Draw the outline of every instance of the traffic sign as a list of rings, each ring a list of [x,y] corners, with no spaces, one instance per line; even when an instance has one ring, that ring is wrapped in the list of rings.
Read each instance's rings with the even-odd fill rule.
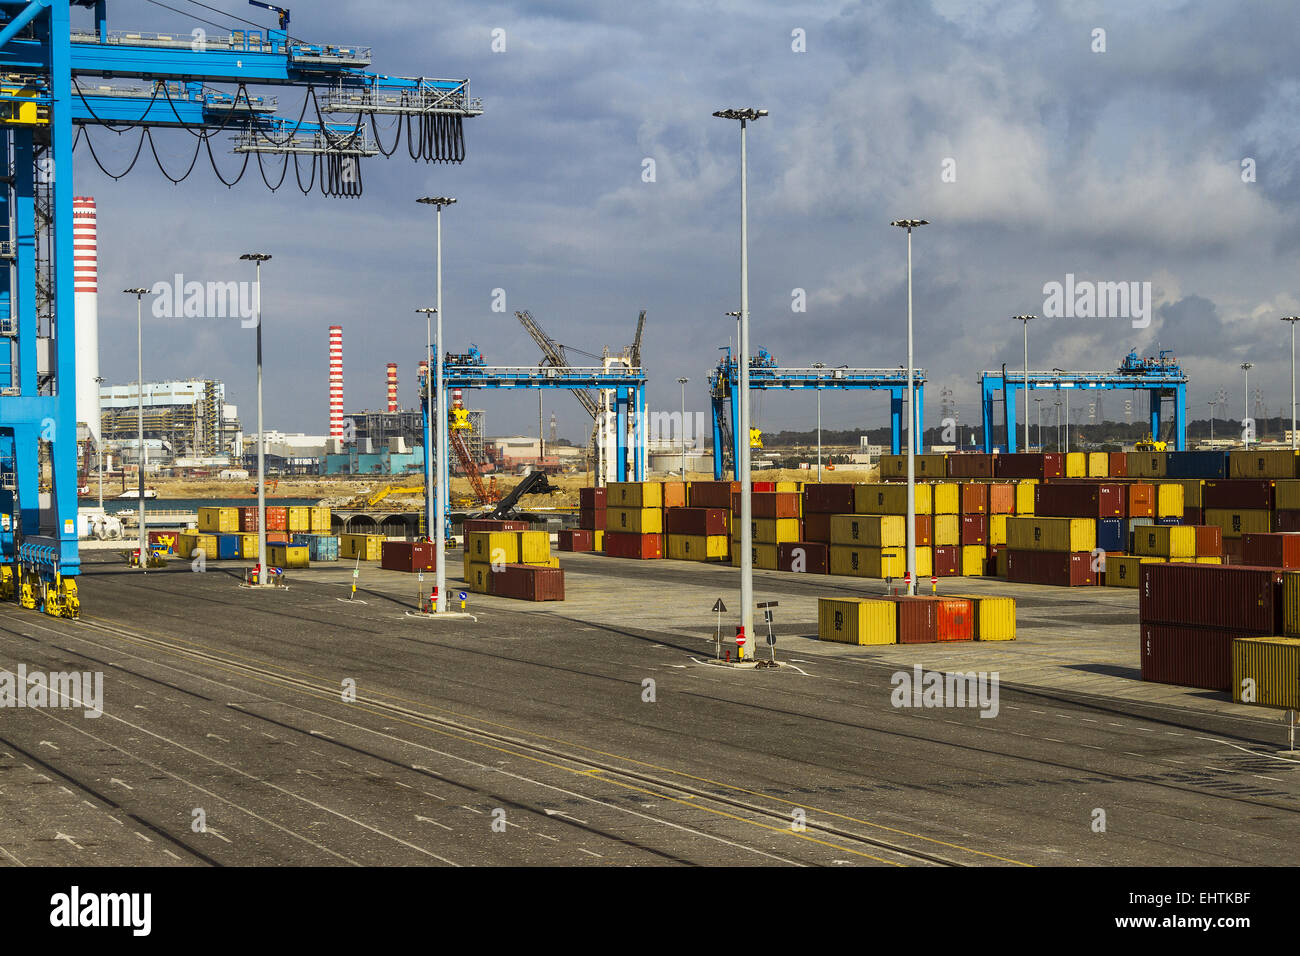
[[[458,599],[462,601],[467,600],[467,593],[464,591],[460,591],[458,594]]]
[[[774,647],[776,643],[775,633],[769,629],[767,637],[767,643],[769,647]]]
[[[727,609],[721,598],[718,598],[711,610],[717,613],[725,613]]]
[[[937,576],[932,576],[931,579],[931,583],[933,586],[937,586],[938,580]]]
[[[760,609],[765,609],[779,606],[779,602],[775,601],[771,601],[759,603],[755,606]]]

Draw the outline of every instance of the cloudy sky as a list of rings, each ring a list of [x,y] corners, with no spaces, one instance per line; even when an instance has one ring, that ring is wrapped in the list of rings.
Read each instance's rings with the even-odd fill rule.
[[[727,105],[769,109],[749,131],[751,337],[786,365],[897,366],[905,361],[905,236],[887,223],[902,216],[932,220],[914,236],[916,358],[929,374],[927,425],[937,424],[940,388],[952,389],[962,422],[976,421],[978,371],[1022,363],[1020,313],[1043,313],[1047,281],[1150,281],[1155,310],[1146,330],[1123,318],[1043,318],[1030,325],[1031,368],[1113,369],[1130,349],[1172,348],[1190,375],[1189,413],[1202,418],[1221,387],[1234,417],[1241,416],[1243,360],[1271,415],[1285,408],[1290,379],[1284,314],[1300,312],[1297,279],[1300,85],[1293,55],[1294,10],[1289,3],[1062,0],[870,0],[861,3],[723,2],[608,3],[324,0],[294,6],[290,33],[314,42],[371,45],[378,73],[468,78],[485,111],[466,123],[467,157],[462,166],[415,164],[404,154],[364,161],[364,197],[345,200],[265,188],[255,171],[227,190],[202,160],[187,183],[170,185],[146,154],[130,175],[114,183],[78,148],[77,191],[98,199],[101,259],[101,373],[112,383],[134,379],[133,303],[115,290],[184,274],[187,280],[226,281],[248,275],[237,255],[255,249],[276,256],[264,270],[268,428],[325,433],[327,326],[343,325],[347,409],[382,407],[385,363],[399,362],[402,405],[414,405],[424,322],[412,310],[433,303],[433,214],[413,199],[442,192],[461,201],[444,215],[444,308],[450,349],[475,341],[493,364],[534,364],[541,356],[512,313],[528,308],[557,341],[592,352],[629,343],[639,309],[648,310],[644,350],[651,408],[677,408],[681,376],[688,376],[687,407],[706,410],[704,376],[733,332],[739,297],[739,138],[737,124],[709,115]],[[252,424],[253,333],[223,320],[153,319],[146,313],[146,379],[217,377]],[[168,31],[233,20],[183,0],[184,17],[145,0],[113,0],[110,28]],[[887,398],[860,394],[825,398],[827,427],[879,426],[887,422]],[[536,430],[535,395],[481,396],[491,434]],[[774,393],[761,399],[755,421],[766,430],[812,427],[812,397]],[[114,172],[130,161],[136,138],[91,129],[102,162]],[[566,392],[545,395],[565,437],[585,437],[582,410]],[[169,169],[187,165],[194,141],[182,131],[155,137]],[[268,26],[273,19],[233,0],[208,4]],[[296,118],[301,94],[283,90],[279,112]],[[507,312],[492,312],[493,289],[505,289]],[[1122,418],[1124,396],[1111,397],[1106,417]],[[216,153],[228,175],[239,159]]]

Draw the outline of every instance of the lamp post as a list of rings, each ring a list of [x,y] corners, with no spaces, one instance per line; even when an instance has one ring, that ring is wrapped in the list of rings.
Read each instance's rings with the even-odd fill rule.
[[[1282,321],[1289,323],[1291,328],[1291,409],[1292,413],[1291,448],[1294,452],[1298,447],[1297,424],[1296,356],[1295,343],[1296,343],[1295,328],[1296,322],[1300,321],[1300,316],[1294,315],[1280,317]]]
[[[739,375],[738,386],[741,391],[737,427],[740,434],[738,467],[741,487],[741,634],[748,639],[754,637],[753,616],[752,502],[752,480],[750,470],[749,339],[747,220],[747,172],[746,131],[748,123],[769,114],[765,109],[744,108],[719,110],[712,113],[715,117],[739,121],[741,154],[741,295],[739,323]]]
[[[257,452],[258,472],[258,563],[257,587],[270,587],[267,558],[265,483],[265,451],[263,413],[262,311],[261,300],[260,270],[263,262],[271,260],[272,255],[260,253],[249,253],[239,256],[242,261],[254,261],[256,270],[255,293],[256,364],[258,448]]]
[[[427,423],[424,438],[426,444],[425,465],[425,529],[431,542],[435,534],[434,501],[435,460],[433,450],[433,437],[435,426],[433,407],[434,380],[431,373],[434,367],[432,352],[432,332],[431,327],[432,315],[438,313],[436,308],[425,307],[416,309],[416,313],[423,313],[426,317],[426,364],[425,387],[425,419]]]
[[[1024,334],[1024,387],[1025,397],[1024,444],[1025,452],[1030,452],[1028,403],[1029,393],[1027,335],[1028,322],[1036,318],[1036,315],[1019,315],[1012,318],[1022,322]]]
[[[907,395],[909,422],[908,427],[907,477],[906,554],[908,583],[907,594],[912,595],[916,594],[915,531],[915,450],[918,421],[914,397],[912,264],[912,233],[915,228],[929,224],[927,220],[919,219],[894,220],[889,225],[907,229]]]
[[[1043,447],[1041,431],[1041,410],[1042,396],[1035,396],[1034,400],[1036,404],[1037,418],[1037,434],[1039,451],[1041,452]]]
[[[1056,447],[1059,452],[1061,446],[1061,407],[1062,403],[1059,397],[1054,403],[1056,410]]]
[[[817,404],[817,479],[819,483],[822,478],[822,405],[821,369],[825,368],[825,363],[813,363],[812,367],[818,369]]]
[[[436,469],[437,476],[436,491],[436,533],[432,525],[427,526],[435,544],[437,602],[434,612],[444,612],[447,608],[445,566],[445,530],[443,526],[449,492],[449,472],[447,406],[445,399],[444,370],[444,350],[442,340],[443,303],[442,298],[442,266],[441,215],[443,207],[457,203],[455,198],[445,196],[422,197],[417,202],[436,207],[436,263],[437,353],[435,357],[435,381],[437,420]]]
[[[1242,434],[1244,446],[1248,449],[1250,443],[1246,422],[1250,418],[1249,411],[1249,398],[1248,375],[1250,369],[1254,367],[1252,362],[1245,362],[1240,366],[1243,371],[1244,379],[1243,410],[1243,425]]]
[[[681,388],[681,421],[679,439],[681,446],[681,475],[683,480],[685,480],[686,474],[686,460],[685,427],[686,420],[685,413],[685,396],[684,398],[685,384],[689,383],[689,378],[685,377],[680,377],[676,380]]]
[[[146,460],[143,423],[143,383],[142,360],[142,297],[148,290],[141,288],[124,289],[124,294],[136,295],[137,302],[138,378],[137,382],[138,416],[138,440],[139,444],[138,461],[139,533],[139,566],[142,571],[147,570],[147,540],[145,510],[145,481],[144,477]],[[100,505],[102,509],[102,467],[101,470],[101,500]]]
[[[1213,443],[1214,410],[1217,402],[1211,401],[1207,403],[1210,409],[1209,433],[1210,443]]]
[[[98,482],[98,509],[101,515],[103,514],[103,483],[102,424],[101,431],[95,441],[97,458]],[[105,380],[103,376],[98,376],[94,379],[97,389],[102,389],[102,385]]]

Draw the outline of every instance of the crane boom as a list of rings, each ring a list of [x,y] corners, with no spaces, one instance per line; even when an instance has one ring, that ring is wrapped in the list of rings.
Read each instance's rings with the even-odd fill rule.
[[[515,312],[517,317],[542,350],[546,361],[555,368],[565,369],[570,367],[561,347],[540,326],[527,310]],[[600,411],[594,397],[587,391],[582,389],[569,389],[591,417],[595,419]]]

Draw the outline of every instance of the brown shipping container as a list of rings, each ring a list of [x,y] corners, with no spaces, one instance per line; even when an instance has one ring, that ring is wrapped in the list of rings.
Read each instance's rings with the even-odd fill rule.
[[[1199,507],[1193,507],[1185,506],[1184,510],[1183,519],[1183,524],[1200,525],[1203,523],[1203,509]]]
[[[1222,538],[1222,544],[1224,564],[1241,565],[1244,563],[1242,559],[1242,538]]]
[[[813,512],[804,514],[804,540],[829,544],[831,538],[830,525],[832,514],[828,513]]]
[[[1225,566],[1175,562],[1140,565],[1139,613],[1141,622],[1216,628],[1236,628],[1239,636],[1280,634],[1282,625],[1282,570],[1242,565]]]
[[[557,549],[566,552],[589,552],[593,549],[594,537],[592,531],[584,529],[568,529],[557,532]]]
[[[961,514],[989,514],[989,486],[985,484],[971,483],[961,485],[959,507]]]
[[[1273,568],[1300,569],[1300,534],[1292,533],[1248,534],[1242,535],[1242,564]]]
[[[435,569],[436,556],[434,544],[397,541],[384,541],[381,545],[380,567],[383,569],[406,572],[415,572]]]
[[[970,601],[965,599],[927,596],[900,596],[891,596],[897,605],[897,624],[898,644],[910,644],[973,640],[973,615]]]
[[[739,483],[728,481],[693,481],[689,483],[687,498],[689,507],[696,508],[730,508],[731,493],[739,489]]]
[[[531,565],[507,564],[500,570],[492,572],[491,594],[529,601],[564,601],[564,569]]]
[[[829,572],[829,547],[826,543],[808,541],[782,543],[778,545],[778,569],[782,571],[795,571],[796,560],[802,565],[801,570],[808,573],[825,574]]]
[[[1108,455],[1108,473],[1109,477],[1123,477],[1127,475],[1127,453],[1123,452],[1110,452]]]
[[[287,507],[281,506],[267,506],[266,511],[267,531],[288,531],[288,511]]]
[[[805,518],[808,513],[842,514],[855,513],[855,489],[852,483],[810,483],[804,486],[804,504]]]
[[[593,511],[584,509],[579,512],[579,528],[592,531],[599,530],[605,530],[606,526],[606,511],[603,509]]]
[[[989,493],[989,499],[988,514],[1015,514],[1016,486],[1012,484],[996,483],[988,485]]]
[[[1143,623],[1140,628],[1141,678],[1146,681],[1224,691],[1230,690],[1232,682],[1232,641],[1244,635],[1238,630]]]
[[[1007,579],[1012,582],[1063,586],[1085,586],[1098,584],[1098,573],[1092,569],[1092,554],[1088,552],[1044,552],[1007,550]]]
[[[463,531],[465,535],[480,532],[513,531],[515,532],[531,530],[531,525],[528,521],[518,520],[475,519],[466,519],[463,524]]]
[[[986,515],[980,514],[966,514],[961,516],[960,525],[960,545],[980,545],[987,544],[988,538],[988,519]]]
[[[1273,512],[1271,527],[1274,532],[1300,532],[1300,510],[1278,510]]]
[[[258,508],[255,506],[249,507],[245,506],[239,508],[239,531],[245,533],[258,531]]]
[[[1126,502],[1125,487],[1119,484],[1077,483],[1061,483],[1039,484],[1034,487],[1036,516],[1095,518],[1121,517],[1125,515]]]
[[[1222,529],[1218,526],[1196,525],[1195,546],[1197,556],[1221,556],[1223,552],[1223,544]]]
[[[640,534],[606,531],[604,538],[604,554],[608,556],[638,559],[659,559],[663,557],[663,534]]]
[[[1206,480],[1202,492],[1202,509],[1257,510],[1272,509],[1274,501],[1274,482],[1266,479],[1228,479],[1224,480]]]
[[[1127,485],[1125,493],[1125,509],[1128,517],[1155,517],[1156,493],[1154,484],[1143,482],[1132,482]]]
[[[606,488],[579,488],[579,506],[581,510],[603,510],[606,506]]]
[[[994,468],[997,478],[1035,478],[1040,479],[1044,477],[1044,455],[1037,453],[1017,453],[1015,454],[1000,454],[995,457]]]
[[[665,509],[665,532],[671,534],[702,536],[707,535],[725,535],[729,533],[729,513],[726,509],[708,508],[675,508]]]
[[[933,520],[931,515],[915,515],[915,547],[928,547],[932,545],[933,529]]]
[[[767,492],[753,494],[751,504],[753,518],[798,518],[800,514],[800,505],[798,493]],[[741,509],[741,495],[737,493],[731,497],[731,510],[733,514],[739,514]]]
[[[957,546],[940,546],[933,549],[933,575],[937,577],[956,577],[961,575],[961,548]]]
[[[993,470],[994,456],[989,454],[951,453],[947,455],[946,469],[948,478],[993,478]]]

